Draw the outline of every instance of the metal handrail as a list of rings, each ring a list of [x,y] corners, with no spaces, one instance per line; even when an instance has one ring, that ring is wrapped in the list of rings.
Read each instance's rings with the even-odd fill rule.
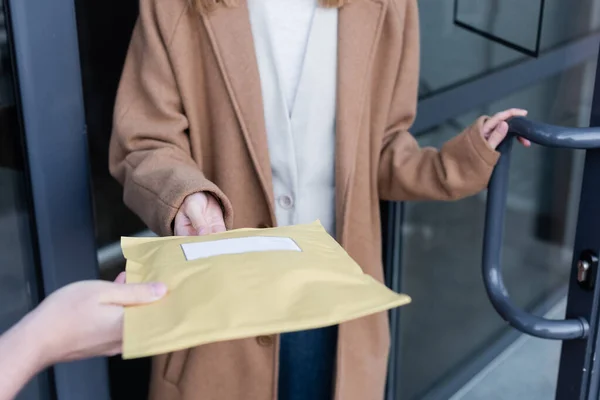
[[[534,143],[547,147],[574,149],[591,149],[600,147],[600,128],[596,127],[588,128],[578,128],[555,126],[534,121],[521,117],[515,117],[509,121],[509,132],[514,136],[520,136]]]
[[[551,320],[531,314],[515,306],[511,300],[502,276],[501,261],[501,256],[504,228],[504,220],[508,187],[511,149],[514,137],[520,136],[542,146],[551,147],[577,149],[585,149],[600,148],[600,128],[570,128],[553,126],[532,121],[521,117],[509,120],[509,137],[499,146],[500,158],[491,178],[488,189],[485,224],[482,269],[484,284],[488,295],[495,309],[506,322],[523,333],[542,338],[560,340],[581,339],[587,336],[589,328],[589,322],[582,318],[578,318],[562,320]]]

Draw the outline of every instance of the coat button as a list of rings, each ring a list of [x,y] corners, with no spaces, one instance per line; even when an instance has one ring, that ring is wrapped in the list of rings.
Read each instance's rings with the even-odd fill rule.
[[[271,336],[258,336],[256,340],[257,340],[258,344],[263,347],[268,347],[272,346],[274,342],[274,338]]]
[[[292,208],[294,204],[293,200],[290,196],[286,195],[283,195],[278,198],[279,205],[283,208],[286,209],[290,209]]]

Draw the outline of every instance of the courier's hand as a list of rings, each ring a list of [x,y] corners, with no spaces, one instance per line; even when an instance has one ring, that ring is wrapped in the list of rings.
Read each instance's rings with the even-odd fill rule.
[[[486,120],[483,125],[482,134],[484,138],[492,149],[496,149],[505,138],[508,133],[508,125],[507,120],[513,117],[520,116],[527,116],[527,110],[517,109],[510,109],[498,113]],[[531,144],[529,140],[522,138],[517,138],[525,147],[529,147]]]
[[[192,236],[203,235],[222,232],[226,230],[223,213],[221,206],[216,198],[209,194],[200,192],[188,196],[177,213],[174,222],[174,234],[177,236]]]
[[[40,362],[46,365],[98,356],[108,356],[119,354],[122,350],[123,320],[124,306],[139,305],[156,301],[166,294],[167,288],[162,284],[124,284],[124,275],[121,275],[115,283],[102,281],[82,281],[68,285],[55,292],[44,301],[21,322],[22,326],[39,334],[37,344],[40,348]]]

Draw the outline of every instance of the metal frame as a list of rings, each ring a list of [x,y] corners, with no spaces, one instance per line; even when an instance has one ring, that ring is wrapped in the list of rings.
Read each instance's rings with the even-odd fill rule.
[[[382,202],[381,208],[383,256],[385,279],[386,285],[399,294],[402,290],[402,265],[401,254],[398,249],[402,249],[402,232],[404,208],[404,203],[392,202]],[[400,357],[401,353],[400,348],[401,338],[399,334],[401,315],[401,309],[397,308],[389,312],[390,325],[390,329],[392,336],[391,346],[386,389],[386,398],[390,400],[397,398],[398,388],[399,387],[397,383],[400,375],[401,361]]]
[[[72,0],[32,1],[8,0],[14,44],[14,50],[28,164],[30,175],[39,250],[45,293],[49,294],[60,287],[73,281],[96,278],[98,274],[92,206],[90,194],[89,168],[74,5]],[[105,358],[79,362],[59,365],[53,368],[58,400],[109,400],[108,372]]]
[[[27,220],[19,231],[21,236],[20,242],[31,244],[31,252],[29,256],[31,267],[26,271],[28,288],[33,307],[37,306],[43,298],[43,284],[40,279],[41,273],[37,240],[35,233],[35,222],[32,213],[33,208],[31,194],[31,187],[27,165],[25,163],[24,133],[21,121],[21,111],[16,94],[17,86],[15,73],[13,37],[9,18],[8,0],[0,0],[0,33],[4,28],[6,35],[0,39],[6,41],[0,45],[7,45],[9,50],[9,61],[12,72],[10,76],[12,82],[10,90],[12,95],[11,99],[15,107],[15,117],[16,121],[13,142],[3,143],[17,154],[13,154],[14,167],[23,171],[24,175],[24,192],[26,204],[22,205],[28,214]],[[26,398],[51,399],[55,398],[53,372],[49,370],[40,373],[34,378],[22,389],[20,396]],[[16,321],[24,315],[20,313],[8,319]]]
[[[577,264],[581,253],[590,250],[600,255],[600,210],[597,205],[600,194],[598,187],[598,178],[600,174],[600,149],[587,150],[583,179],[573,263],[569,286],[569,291],[567,309],[567,318],[586,318],[590,324],[587,340],[569,341],[563,343],[556,398],[562,400],[580,399],[595,400],[600,397],[600,359],[596,356],[600,345],[600,273],[600,269],[591,272],[595,275],[595,286],[592,291],[580,285],[577,279],[578,268]],[[596,79],[590,126],[595,127],[600,127],[600,61],[597,66]]]

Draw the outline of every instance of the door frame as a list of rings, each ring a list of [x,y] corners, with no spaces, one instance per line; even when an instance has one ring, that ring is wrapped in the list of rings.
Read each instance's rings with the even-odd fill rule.
[[[74,0],[31,1],[7,0],[9,21],[12,37],[18,100],[22,116],[27,166],[30,178],[39,256],[44,290],[46,295],[71,282],[97,278],[98,274],[87,144]],[[98,358],[53,366],[53,372],[57,400],[109,400],[109,383],[106,359]]]
[[[583,287],[578,281],[578,264],[583,252],[591,251],[597,255],[600,255],[600,209],[597,202],[600,197],[600,186],[597,182],[600,178],[600,148],[586,151],[578,219],[567,301],[566,318],[583,318],[589,322],[589,331],[586,339],[567,341],[563,342],[556,395],[556,399],[561,400],[581,399],[594,400],[600,398],[600,359],[597,354],[600,349],[600,268],[592,268],[591,273],[596,282],[595,287],[591,289]],[[599,54],[590,121],[590,127],[600,127],[600,51]]]

